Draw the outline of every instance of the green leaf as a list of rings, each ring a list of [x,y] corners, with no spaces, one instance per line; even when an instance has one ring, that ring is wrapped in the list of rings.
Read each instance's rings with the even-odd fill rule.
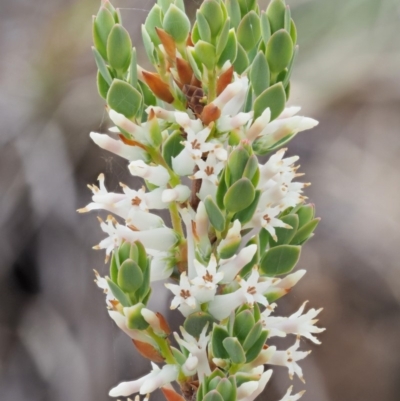
[[[225,223],[225,219],[224,215],[219,208],[212,198],[211,195],[210,195],[205,198],[204,203],[211,225],[218,231],[220,232],[224,231],[226,222]]]
[[[190,31],[190,22],[188,18],[184,12],[174,5],[171,5],[166,13],[164,17],[163,24],[164,30],[174,38],[177,43],[184,43],[186,40]]]
[[[93,39],[95,47],[104,59],[107,60],[107,43],[108,37],[112,29],[115,24],[114,18],[111,12],[104,7],[101,7],[97,15],[93,21]]]
[[[171,5],[174,4],[174,0],[158,0],[157,2],[158,4],[161,8],[163,13],[165,14],[168,10]]]
[[[118,274],[117,282],[119,286],[123,291],[128,292],[134,292],[142,286],[143,280],[143,275],[142,271],[137,263],[130,259],[126,259],[121,265]]]
[[[107,280],[108,284],[111,291],[115,298],[120,302],[123,307],[127,307],[131,306],[131,302],[129,297],[119,288],[117,284],[115,284],[112,280],[108,279]]]
[[[251,362],[258,357],[267,339],[268,335],[268,331],[263,330],[261,334],[257,341],[255,343],[246,353],[246,363],[250,363]]]
[[[298,216],[295,214],[289,214],[289,215],[282,217],[280,220],[292,227],[292,229],[282,228],[276,228],[276,233],[278,240],[276,243],[272,240],[270,244],[273,246],[279,245],[290,244],[293,238],[295,237],[299,222]]]
[[[291,14],[290,7],[288,6],[286,6],[284,21],[284,29],[288,32],[290,33],[291,25]]]
[[[183,149],[184,149],[184,145],[182,144],[183,140],[183,138],[181,134],[181,131],[177,130],[170,135],[164,143],[162,151],[163,157],[170,168],[172,168],[172,157],[175,157],[180,154]]]
[[[215,377],[209,381],[208,386],[208,390],[211,391],[216,390],[216,389],[220,382],[221,382],[222,378],[218,376]]]
[[[257,208],[259,199],[261,195],[261,191],[260,190],[256,190],[254,199],[250,206],[246,208],[235,214],[235,219],[238,219],[241,223],[243,225],[250,221],[252,218]]]
[[[137,304],[128,308],[124,309],[124,314],[126,315],[127,319],[127,324],[128,328],[135,330],[144,330],[148,328],[149,326],[148,322],[144,319],[141,313],[142,309],[146,306],[144,304],[140,303]]]
[[[292,39],[293,44],[296,44],[297,42],[297,29],[295,24],[292,18],[291,22],[290,35]]]
[[[285,245],[281,245],[272,248],[267,251],[261,260],[260,267],[262,273],[268,276],[273,276],[285,274],[291,272],[297,263],[299,259],[301,251],[301,246]]]
[[[132,118],[136,116],[137,113],[141,106],[142,98],[141,94],[134,88],[129,84],[121,80],[114,79],[107,96],[107,102],[110,108],[123,115],[128,118]]]
[[[227,163],[229,174],[229,185],[231,185],[240,179],[242,176],[249,158],[249,153],[241,146],[237,146],[230,154]]]
[[[242,347],[237,338],[231,337],[229,337],[224,340],[223,341],[223,345],[227,352],[228,352],[229,356],[233,363],[237,364],[241,364],[245,363],[246,359],[246,356],[244,351]]]
[[[154,107],[157,103],[156,98],[152,91],[151,91],[147,85],[147,84],[142,81],[138,81],[138,84],[140,88],[144,98],[144,104],[148,106],[153,105]]]
[[[263,11],[261,14],[261,31],[262,37],[264,44],[267,44],[271,36],[271,29],[269,20],[267,14]]]
[[[220,35],[217,41],[216,48],[216,52],[217,58],[219,58],[224,50],[228,42],[230,25],[230,21],[231,20],[227,19],[223,27]]]
[[[297,211],[296,214],[298,215],[299,219],[299,229],[309,222],[313,219],[314,219],[315,213],[315,209],[314,205],[310,204],[309,204],[301,206]]]
[[[255,191],[254,187],[251,182],[248,178],[242,178],[235,182],[228,190],[224,197],[224,204],[226,209],[230,212],[236,213],[246,208],[251,205],[255,197]]]
[[[286,103],[286,95],[282,83],[278,83],[265,90],[262,94],[258,96],[254,103],[254,117],[253,121],[255,120],[269,107],[271,111],[271,121],[277,118],[281,114],[285,107]]]
[[[316,218],[307,223],[302,227],[298,230],[296,234],[291,241],[291,244],[300,245],[302,244],[309,239],[312,234],[318,225],[320,221],[320,218]]]
[[[299,47],[300,46],[296,45],[293,52],[293,55],[288,67],[287,68],[287,72],[283,81],[282,82],[285,88],[291,83],[289,82],[292,74],[293,67],[299,51]]]
[[[208,324],[207,333],[212,329],[212,326],[215,320],[211,315],[205,312],[199,311],[201,312],[196,312],[188,316],[185,321],[183,325],[187,332],[193,336],[197,338],[199,337],[206,324]]]
[[[233,28],[229,30],[228,39],[226,45],[218,59],[218,66],[221,67],[225,64],[225,62],[229,60],[232,64],[234,63],[237,57],[238,50],[238,46],[236,34],[234,29]],[[248,64],[248,59],[247,61],[247,66]]]
[[[124,242],[118,249],[118,255],[120,264],[122,264],[125,260],[130,259],[131,244],[128,242]]]
[[[161,42],[159,38],[155,29],[156,28],[161,28],[163,27],[162,22],[162,11],[161,7],[157,4],[155,4],[150,11],[147,17],[144,25],[153,43],[157,46],[161,44]]]
[[[107,94],[110,87],[106,80],[105,80],[100,72],[101,71],[98,71],[97,76],[97,84],[98,92],[103,99],[105,99],[107,98]]]
[[[112,254],[112,256],[110,264],[110,276],[113,282],[117,283],[118,271],[118,266],[115,255],[115,250]]]
[[[217,392],[219,391],[213,390],[212,390],[204,396],[203,401],[224,401],[223,397]]]
[[[228,14],[230,18],[231,22],[231,27],[237,28],[239,26],[241,19],[241,13],[239,4],[238,0],[226,0]]]
[[[256,96],[258,96],[265,90],[269,87],[270,83],[270,73],[269,66],[266,59],[264,54],[259,51],[253,62],[250,73],[250,81],[252,85],[253,90]]]
[[[255,47],[259,41],[261,37],[261,25],[259,16],[253,11],[247,13],[240,23],[237,31],[237,35],[239,43],[241,44],[245,51],[249,51]]]
[[[196,14],[197,26],[198,31],[199,35],[199,39],[205,41],[211,44],[212,38],[210,26],[205,17],[202,13],[201,13],[199,9]]]
[[[267,9],[267,15],[269,19],[272,33],[284,28],[285,16],[286,8],[285,4],[283,0],[272,0]]]
[[[200,62],[205,65],[209,70],[213,69],[216,63],[216,51],[215,46],[212,45],[202,40],[199,40],[195,45],[195,53]]]
[[[102,57],[95,47],[92,47],[92,49],[97,67],[100,73],[108,85],[112,85],[112,77],[107,67],[107,66]]]
[[[243,172],[243,177],[245,177],[252,181],[252,182],[255,188],[256,187],[258,183],[259,175],[259,167],[258,158],[253,154],[249,159]]]
[[[121,24],[116,24],[111,31],[107,43],[107,55],[109,63],[111,67],[118,71],[125,72],[127,71],[130,65],[132,53],[132,43],[129,34],[125,28]]]
[[[202,80],[202,73],[203,67],[196,56],[194,48],[190,49],[188,49],[187,56],[188,56],[188,60],[193,71],[197,79]],[[199,41],[195,42],[198,43],[198,42]]]
[[[218,358],[225,359],[229,358],[229,355],[223,345],[223,341],[227,338],[229,337],[229,335],[227,331],[222,327],[217,325],[214,325],[211,344],[212,344],[212,352],[214,356],[214,357]]]
[[[224,378],[220,380],[220,381],[216,388],[216,389],[221,396],[222,396],[224,401],[231,401],[232,397],[233,389],[232,383],[226,378]]]
[[[156,60],[154,54],[154,49],[155,51],[154,45],[144,25],[142,25],[141,29],[143,42],[144,46],[147,56],[152,64],[156,64]]]
[[[234,335],[238,338],[242,344],[245,340],[248,334],[251,330],[255,324],[254,316],[250,310],[245,310],[236,315],[233,330]]]
[[[256,0],[239,0],[239,2],[241,13],[242,16],[246,15],[249,11],[254,10],[256,7]]]
[[[271,72],[278,73],[284,70],[289,64],[292,58],[293,54],[293,43],[291,37],[287,31],[282,29],[274,33],[267,44],[266,51],[266,55]]]
[[[202,4],[200,8],[200,13],[204,16],[207,21],[211,31],[211,37],[216,39],[222,28],[224,23],[224,18],[220,3],[214,0],[205,0]]]
[[[245,352],[249,351],[249,350],[256,342],[259,338],[263,329],[262,323],[259,321],[260,322],[256,323],[248,333],[243,343],[243,348]]]
[[[227,187],[226,181],[227,169],[224,169],[221,175],[221,176],[218,187],[217,186],[216,200],[217,204],[220,209],[224,209],[225,208],[223,200],[228,188]]]

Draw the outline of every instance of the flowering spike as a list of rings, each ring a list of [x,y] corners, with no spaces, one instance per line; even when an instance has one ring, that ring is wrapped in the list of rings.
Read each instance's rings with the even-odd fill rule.
[[[263,392],[272,374],[264,365],[287,367],[290,380],[296,375],[304,382],[301,362],[310,352],[299,350],[301,337],[320,345],[317,335],[325,330],[316,325],[321,309],[305,309],[305,303],[289,317],[275,315],[276,300],[288,294],[305,274],[305,270],[295,270],[303,246],[312,236],[319,223],[314,206],[305,204],[308,182],[300,182],[302,175],[297,156],[287,156],[286,144],[300,132],[313,128],[319,122],[298,114],[301,107],[287,105],[290,92],[290,79],[298,51],[296,28],[285,0],[271,0],[266,11],[261,11],[256,0],[204,0],[197,11],[193,27],[186,13],[183,0],[157,0],[142,27],[143,45],[153,68],[147,71],[137,64],[137,56],[119,13],[108,0],[102,0],[102,6],[93,21],[94,56],[98,71],[98,91],[107,104],[106,109],[113,124],[108,134],[91,133],[90,137],[99,147],[128,160],[128,171],[141,183],[135,188],[123,183],[119,192],[108,192],[102,173],[98,185],[89,185],[93,200],[78,213],[93,211],[109,213],[107,219],[97,217],[105,237],[94,249],[103,249],[110,264],[109,277],[102,277],[96,272],[96,284],[104,293],[109,316],[132,341],[140,354],[152,362],[152,371],[138,380],[119,384],[109,392],[112,397],[130,397],[139,401],[160,387],[167,401],[252,401]],[[180,334],[172,332],[164,316],[148,308],[154,281],[162,281],[171,293],[170,307],[185,316]],[[269,342],[273,336],[296,336],[295,343],[286,350],[279,350]],[[293,395],[291,386],[280,401],[297,401],[305,391]],[[156,211],[169,210],[170,219],[165,219]],[[177,381],[181,394],[171,384]],[[173,336],[178,346],[170,346]],[[268,156],[261,163],[258,156]]]

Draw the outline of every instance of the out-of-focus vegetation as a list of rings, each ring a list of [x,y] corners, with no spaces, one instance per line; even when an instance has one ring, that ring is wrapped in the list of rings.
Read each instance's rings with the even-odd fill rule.
[[[90,196],[85,184],[94,182],[99,172],[105,172],[117,188],[118,181],[133,182],[125,172],[125,162],[98,149],[90,143],[88,133],[92,130],[105,131],[103,104],[96,92],[95,67],[91,52],[91,16],[99,6],[99,1],[51,0],[43,1],[13,0],[0,3],[0,198],[0,294],[0,392],[2,400],[100,401],[108,399],[107,390],[120,379],[130,379],[146,371],[127,338],[116,329],[106,315],[103,297],[93,283],[93,267],[104,273],[103,254],[89,250],[101,237],[95,220],[75,214],[75,209],[86,204]],[[289,152],[301,156],[303,170],[313,185],[307,192],[323,220],[313,240],[306,247],[300,267],[308,269],[307,277],[288,298],[284,307],[289,311],[296,311],[302,299],[309,299],[313,307],[324,306],[321,325],[329,330],[322,336],[323,345],[304,364],[308,379],[305,401],[398,401],[400,366],[400,334],[399,213],[400,192],[398,174],[400,167],[400,48],[397,37],[400,15],[400,3],[396,0],[288,0],[299,31],[300,55],[295,73],[291,104],[303,105],[304,114],[320,120],[319,128],[298,136],[291,144]],[[140,42],[140,27],[153,1],[115,0],[136,43]],[[287,389],[287,374],[278,372],[264,400],[277,400]],[[154,299],[154,308],[165,313],[165,299]],[[186,5],[193,12],[198,4],[189,0]],[[146,65],[144,52],[139,50],[139,60]]]

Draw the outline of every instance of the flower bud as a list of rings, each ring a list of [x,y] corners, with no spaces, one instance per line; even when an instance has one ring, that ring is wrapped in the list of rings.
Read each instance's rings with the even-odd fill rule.
[[[235,220],[233,226],[229,229],[227,234],[225,238],[219,244],[217,249],[219,254],[221,258],[226,259],[231,258],[236,252],[241,242],[241,234],[240,236],[241,226],[239,220]]]

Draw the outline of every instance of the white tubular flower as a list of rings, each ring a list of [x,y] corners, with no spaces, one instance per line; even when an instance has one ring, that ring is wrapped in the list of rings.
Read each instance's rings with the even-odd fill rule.
[[[283,158],[287,149],[281,149],[270,157],[268,161],[264,165],[260,165],[260,180],[258,186],[259,189],[264,189],[264,186],[268,184],[269,180],[273,179],[277,174],[280,174],[294,172],[296,171],[296,168],[292,165],[299,160],[299,157],[297,156],[290,157],[285,159]]]
[[[164,365],[161,370],[153,362],[152,364],[153,369],[150,373],[139,379],[134,381],[121,383],[110,391],[109,394],[112,397],[125,397],[138,392],[141,394],[147,394],[152,392],[159,388],[176,380],[179,372],[179,368],[175,365]]]
[[[182,369],[186,377],[194,376],[196,373],[198,365],[198,358],[194,356],[191,354],[189,354],[188,358],[182,366]]]
[[[246,76],[238,77],[236,73],[234,77],[234,82],[228,85],[225,89],[212,103],[218,107],[221,111],[221,115],[227,115],[234,116],[238,114],[243,107],[245,101],[248,88],[249,84],[249,80]]]
[[[144,143],[148,143],[148,140],[146,132],[142,127],[137,125],[123,115],[113,110],[109,110],[109,116],[112,121],[115,124],[124,131],[130,134],[137,140]]]
[[[310,340],[316,344],[322,343],[312,334],[321,333],[326,329],[317,327],[314,324],[319,320],[315,319],[322,310],[322,308],[318,310],[314,309],[310,309],[307,313],[303,315],[304,308],[307,303],[306,300],[297,312],[288,317],[269,316],[269,313],[266,311],[261,314],[261,318],[264,328],[269,331],[269,337],[277,336],[284,337],[288,334],[294,334],[298,336],[302,336]]]
[[[113,250],[121,245],[124,239],[117,231],[118,224],[116,220],[112,216],[108,216],[106,222],[105,222],[99,218],[101,230],[107,234],[108,234],[108,237],[101,241],[98,245],[93,248],[95,249],[106,249],[106,261],[108,261],[109,256]]]
[[[147,253],[151,255],[152,257],[150,264],[150,281],[152,282],[157,281],[164,280],[170,277],[172,273],[173,269],[173,265],[170,261],[170,256],[168,252],[161,252],[153,250],[147,249]]]
[[[122,238],[125,240],[130,242],[139,241],[144,245],[144,247],[160,251],[168,251],[176,245],[178,239],[175,233],[172,229],[165,227],[151,229],[144,231],[134,231],[128,227],[117,224],[116,226],[116,230],[118,238]]]
[[[245,125],[250,121],[253,116],[254,112],[250,112],[246,113],[242,112],[235,115],[231,117],[227,115],[225,115],[219,118],[216,123],[217,127],[217,130],[222,133],[232,131],[244,126]]]
[[[218,175],[224,167],[224,163],[217,160],[214,154],[210,153],[205,161],[201,159],[196,160],[196,163],[199,169],[194,175],[194,179],[201,179],[204,181],[208,181],[214,184],[214,185],[218,185],[219,181],[218,179]]]
[[[294,386],[290,386],[283,398],[279,401],[295,401],[299,400],[306,391],[304,390],[300,392],[295,395],[291,395],[293,387]]]
[[[187,258],[188,268],[187,270],[189,279],[195,278],[196,274],[194,264],[194,260],[196,259],[195,254],[195,244],[194,239],[195,235],[195,223],[193,220],[192,215],[193,211],[185,208],[180,210],[180,213],[186,229],[187,253]]]
[[[187,332],[183,327],[180,327],[183,339],[179,337],[178,333],[174,333],[174,336],[179,345],[187,349],[194,358],[195,356],[198,360],[196,370],[201,384],[205,376],[211,375],[211,371],[208,360],[207,347],[209,342],[210,336],[206,334],[208,327],[208,323],[203,329],[200,335],[198,340]]]
[[[280,214],[283,210],[278,206],[274,207],[269,207],[257,209],[257,210],[248,226],[264,228],[269,232],[271,236],[276,243],[277,239],[275,228],[278,227],[289,229],[293,228],[279,219],[275,217]]]
[[[222,280],[223,276],[223,272],[216,272],[217,262],[214,254],[211,254],[210,260],[208,266],[206,267],[196,260],[194,260],[194,265],[198,276],[191,280],[191,283],[195,286],[192,289],[194,296],[198,301],[199,303],[203,303],[211,301],[214,297],[216,293],[217,288],[217,284]]]
[[[220,261],[220,265],[218,271],[224,274],[223,278],[221,281],[222,284],[228,284],[233,281],[243,268],[245,266],[252,260],[257,250],[257,245],[253,244],[244,248],[236,255],[229,259]]]
[[[258,382],[251,382],[245,383],[240,386],[237,391],[237,401],[252,401],[256,399],[264,390],[271,377],[273,372],[272,370],[268,370],[262,374]]]
[[[305,274],[307,270],[299,270],[295,272],[288,275],[282,279],[277,279],[267,290],[265,295],[272,298],[277,299],[285,295],[291,291],[291,290]]]
[[[190,196],[191,192],[190,188],[184,185],[177,185],[176,187],[169,189],[167,189],[163,190],[162,195],[162,201],[166,203],[169,203],[173,201],[181,202],[185,202]]]
[[[168,208],[168,205],[162,201],[162,195],[164,190],[161,188],[157,188],[149,192],[146,192],[146,188],[144,186],[138,190],[134,190],[122,183],[120,183],[124,193],[126,194],[128,199],[131,206],[137,209],[148,212],[150,208],[151,209],[163,209]]]
[[[245,280],[239,277],[239,275],[237,279],[240,285],[241,289],[244,293],[246,298],[247,303],[251,306],[253,306],[255,302],[262,304],[263,306],[267,306],[268,302],[264,295],[267,291],[270,286],[272,281],[271,279],[267,279],[264,281],[259,281],[260,276],[257,268],[253,268],[252,272],[249,278]]]
[[[94,269],[95,277],[95,282],[98,287],[103,290],[104,294],[106,294],[106,303],[108,308],[112,308],[113,306],[111,302],[115,300],[116,299],[112,293],[110,289],[106,278],[101,277],[98,272]]]
[[[168,171],[162,166],[150,166],[140,160],[138,160],[130,163],[128,167],[131,174],[135,176],[138,176],[146,180],[152,184],[156,185],[161,187],[166,186],[170,178]]]
[[[180,275],[180,284],[178,285],[168,283],[164,285],[175,295],[171,303],[171,309],[176,309],[178,306],[185,305],[189,306],[191,309],[195,309],[197,305],[196,299],[194,297],[192,293],[192,287],[188,278],[185,271]]]
[[[238,289],[238,290],[232,293],[220,295],[216,295],[213,300],[209,303],[208,308],[209,313],[217,319],[222,320],[226,318],[237,308],[247,302],[247,300],[244,292],[242,289]]]
[[[137,146],[133,146],[125,144],[120,140],[116,140],[105,134],[99,134],[91,131],[90,136],[94,143],[103,149],[113,153],[121,157],[130,161],[139,160],[147,161],[148,157],[147,153],[141,148]]]
[[[267,108],[261,115],[261,116],[257,118],[251,126],[246,132],[246,137],[249,141],[253,142],[261,133],[266,126],[267,126],[270,121],[271,117],[271,113],[270,108]]]
[[[292,380],[295,373],[301,381],[305,382],[303,376],[301,367],[297,363],[311,353],[311,351],[303,352],[305,351],[296,351],[299,347],[300,341],[297,337],[295,344],[286,351],[277,351],[273,352],[267,363],[279,366],[284,366],[288,368],[289,378]]]

